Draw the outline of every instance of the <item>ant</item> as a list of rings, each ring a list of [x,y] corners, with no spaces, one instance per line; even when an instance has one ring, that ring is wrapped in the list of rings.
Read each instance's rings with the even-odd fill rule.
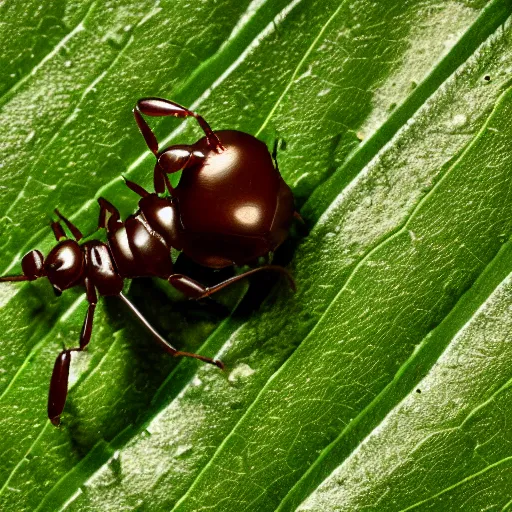
[[[190,299],[206,298],[231,284],[260,271],[276,271],[287,278],[291,287],[295,289],[294,280],[285,268],[273,265],[261,266],[230,278],[212,287],[206,287],[185,275],[173,273],[171,247],[181,251],[198,264],[214,269],[250,264],[273,251],[287,238],[294,217],[301,219],[295,210],[292,192],[280,175],[274,153],[274,161],[265,144],[247,133],[233,130],[213,131],[201,116],[171,101],[159,98],[145,98],[138,101],[132,113],[148,147],[157,159],[153,176],[154,194],[130,180],[125,180],[127,186],[140,197],[137,211],[123,222],[116,207],[102,196],[98,200],[100,208],[98,228],[106,228],[107,244],[95,239],[80,243],[83,236],[80,230],[56,209],[57,220],[50,224],[58,244],[45,257],[38,249],[28,252],[22,259],[22,275],[0,277],[0,282],[15,281],[30,281],[47,277],[58,296],[65,290],[77,286],[85,288],[88,307],[77,348],[63,349],[56,358],[50,383],[48,405],[48,417],[55,426],[59,425],[68,392],[68,379],[72,353],[85,350],[90,340],[98,295],[119,297],[159,344],[171,355],[195,358],[223,369],[223,362],[197,354],[179,351],[160,335],[122,292],[125,278],[154,277],[163,279]],[[159,150],[157,139],[143,116],[159,117],[195,118],[206,135],[193,145],[175,145]],[[172,187],[168,175],[183,170],[179,185]],[[73,238],[68,238],[60,222],[66,225]]]

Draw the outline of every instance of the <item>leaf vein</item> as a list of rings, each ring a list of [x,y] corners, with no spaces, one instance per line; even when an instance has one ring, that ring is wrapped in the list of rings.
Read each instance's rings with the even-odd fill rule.
[[[512,460],[512,456],[508,456],[486,467],[479,471],[474,473],[447,487],[441,491],[424,500],[418,502],[406,508],[399,511],[400,512],[406,512],[435,499],[449,492],[482,475],[495,468]]]
[[[347,0],[343,0],[338,7],[322,27],[316,37],[310,45],[295,69],[290,79],[282,93],[274,105],[261,126],[254,136],[258,137],[265,128],[279,106],[297,78],[299,72],[303,65],[318,43],[320,39],[328,27],[340,11]]]

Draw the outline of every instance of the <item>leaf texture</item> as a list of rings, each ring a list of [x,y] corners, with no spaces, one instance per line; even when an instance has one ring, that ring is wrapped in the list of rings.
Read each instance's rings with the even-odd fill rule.
[[[290,266],[299,287],[294,296],[280,284],[250,317],[236,312],[224,321],[200,307],[180,302],[151,283],[133,283],[129,292],[178,345],[223,358],[227,371],[164,358],[113,299],[100,304],[90,351],[73,359],[71,391],[62,429],[53,429],[44,416],[51,365],[63,344],[74,346],[86,308],[82,297],[71,292],[56,300],[43,282],[2,286],[0,320],[4,326],[0,348],[0,509],[11,510],[335,510],[478,509],[485,498],[497,508],[509,506],[506,411],[509,278],[511,219],[511,34],[509,1],[462,2],[277,1],[124,2],[98,1],[88,4],[47,3],[38,12],[39,26],[31,30],[30,6],[4,2],[0,38],[6,45],[0,103],[3,137],[1,250],[4,272],[15,272],[25,250],[52,247],[47,220],[56,205],[90,235],[96,231],[96,196],[105,195],[129,215],[137,203],[120,179],[121,173],[149,188],[152,164],[129,112],[139,96],[166,96],[199,110],[214,128],[236,128],[255,134],[270,143],[280,138],[279,164],[282,175],[292,187],[311,232],[298,246]],[[154,127],[161,144],[196,140],[197,126],[165,120]],[[236,305],[243,290],[227,300]]]

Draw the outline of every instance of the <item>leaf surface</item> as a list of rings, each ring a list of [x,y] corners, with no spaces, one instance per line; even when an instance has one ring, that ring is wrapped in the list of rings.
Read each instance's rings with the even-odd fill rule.
[[[413,413],[419,440],[425,421],[432,432],[446,419],[435,411],[439,395],[433,394],[430,416],[404,411],[403,404],[417,403],[416,387],[423,377],[443,380],[442,360],[457,348],[458,336],[435,334],[463,321],[478,323],[478,312],[506,289],[506,245],[511,230],[510,73],[510,2],[340,2],[276,1],[216,2],[94,3],[82,6],[47,4],[31,58],[25,57],[27,19],[7,3],[2,6],[12,18],[7,38],[20,71],[4,81],[0,102],[5,156],[0,185],[4,187],[1,244],[5,271],[14,271],[26,249],[51,247],[46,218],[56,205],[89,233],[95,232],[98,195],[106,195],[127,215],[137,203],[118,177],[122,173],[149,188],[152,164],[129,113],[138,96],[162,95],[198,109],[215,128],[234,128],[257,134],[271,145],[277,136],[284,141],[278,156],[281,173],[293,189],[311,231],[296,250],[291,266],[300,290],[295,295],[278,285],[259,309],[247,317],[236,313],[225,321],[199,307],[178,302],[150,283],[133,284],[130,293],[176,344],[224,359],[228,371],[163,358],[114,300],[101,302],[90,352],[75,358],[64,426],[55,431],[45,419],[46,393],[53,360],[64,343],[73,347],[85,313],[84,300],[71,292],[56,301],[45,283],[3,286],[0,319],[3,325],[1,395],[0,508],[22,510],[202,510],[337,509],[339,503],[349,510],[381,501],[393,510],[434,501],[453,485],[453,503],[463,503],[457,482],[493,475],[505,478],[507,452],[481,466],[463,451],[456,469],[443,449],[427,451],[450,471],[450,479],[422,473],[422,455],[397,469],[394,459],[403,447],[392,435]],[[467,380],[469,400],[461,400],[459,415],[509,379],[504,364],[493,379]],[[196,125],[165,120],[154,127],[160,141],[191,141],[199,136]],[[377,459],[382,470],[367,481],[362,477]],[[504,505],[498,484],[487,493]],[[389,446],[389,458],[378,456],[378,445]],[[494,327],[503,335],[508,317]],[[348,493],[343,473],[353,475]],[[483,340],[470,333],[476,347]],[[458,372],[470,371],[463,361]],[[441,381],[443,391],[454,384]]]

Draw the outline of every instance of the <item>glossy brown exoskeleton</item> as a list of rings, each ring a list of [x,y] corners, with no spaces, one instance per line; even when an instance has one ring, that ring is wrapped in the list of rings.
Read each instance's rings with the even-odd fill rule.
[[[264,270],[276,271],[286,275],[293,289],[293,280],[284,268],[272,265],[254,268],[211,287],[206,287],[187,276],[173,272],[171,248],[179,250],[201,265],[216,269],[234,265],[251,264],[276,249],[287,237],[295,213],[292,192],[281,177],[265,144],[249,134],[234,130],[213,131],[201,116],[173,102],[158,98],[139,99],[133,113],[146,143],[157,159],[154,171],[154,193],[150,193],[136,183],[126,180],[127,186],[141,197],[138,211],[123,222],[117,209],[104,198],[100,198],[99,228],[106,228],[108,244],[95,240],[80,243],[83,236],[77,227],[55,209],[58,219],[51,226],[58,242],[45,259],[41,252],[33,250],[22,258],[22,275],[1,277],[0,281],[29,281],[47,277],[57,293],[76,286],[84,287],[89,305],[80,337],[79,347],[62,350],[55,362],[49,390],[48,415],[53,424],[59,425],[68,390],[68,378],[72,352],[84,350],[90,341],[97,296],[117,296],[123,301],[167,352],[174,356],[193,357],[223,368],[222,362],[196,354],[178,351],[154,329],[122,292],[125,279],[150,276],[164,279],[190,299],[202,299],[249,275]],[[174,145],[159,151],[157,140],[143,116],[195,117],[206,135],[193,145]],[[183,170],[178,187],[172,188],[168,175]],[[67,237],[60,221],[64,222],[74,239]]]

